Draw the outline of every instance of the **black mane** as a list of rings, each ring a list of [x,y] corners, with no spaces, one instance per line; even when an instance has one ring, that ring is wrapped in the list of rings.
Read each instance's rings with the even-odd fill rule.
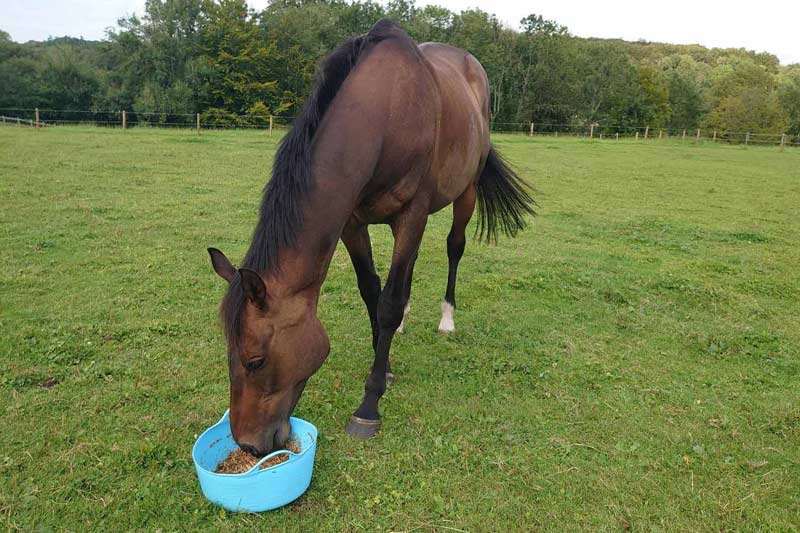
[[[391,21],[383,19],[376,23],[368,33],[349,39],[322,61],[313,89],[300,113],[294,120],[291,129],[282,140],[274,160],[271,178],[265,188],[259,212],[259,217],[250,246],[241,266],[263,274],[277,271],[280,267],[278,257],[280,249],[293,247],[296,242],[297,233],[303,224],[303,205],[313,185],[311,181],[311,153],[314,136],[325,113],[346,78],[356,65],[361,54],[371,45],[389,38],[398,27]],[[235,342],[240,330],[240,315],[244,299],[238,274],[230,283],[228,292],[222,302],[221,316],[229,342]]]

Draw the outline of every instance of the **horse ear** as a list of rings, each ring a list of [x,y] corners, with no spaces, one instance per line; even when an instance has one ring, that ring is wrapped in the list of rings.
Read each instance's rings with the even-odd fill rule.
[[[266,287],[261,277],[253,270],[243,268],[238,270],[241,278],[241,282],[244,293],[252,302],[262,308],[266,308],[267,300]]]
[[[215,248],[208,248],[207,250],[210,256],[213,268],[218,275],[230,283],[236,274],[236,270],[235,268],[224,254],[219,250]]]

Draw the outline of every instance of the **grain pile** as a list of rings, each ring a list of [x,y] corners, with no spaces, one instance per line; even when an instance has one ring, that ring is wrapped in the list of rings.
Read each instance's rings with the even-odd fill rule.
[[[237,474],[246,472],[253,468],[261,459],[239,448],[236,448],[230,452],[226,459],[224,460],[216,467],[215,472],[225,474]],[[261,470],[288,461],[290,455],[286,453],[281,453],[270,458],[259,466]],[[291,438],[286,444],[285,449],[296,453],[300,453],[301,449],[300,441]]]

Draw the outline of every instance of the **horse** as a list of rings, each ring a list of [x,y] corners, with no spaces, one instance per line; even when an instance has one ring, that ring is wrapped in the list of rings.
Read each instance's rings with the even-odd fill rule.
[[[388,356],[392,340],[408,313],[413,268],[429,214],[453,204],[453,222],[446,242],[449,267],[439,332],[453,333],[457,268],[466,247],[466,228],[478,203],[479,218],[476,231],[477,240],[496,241],[498,230],[513,237],[524,226],[535,205],[528,188],[490,144],[489,81],[481,64],[466,51],[438,43],[419,44],[390,20],[380,20],[365,34],[347,40],[322,61],[313,90],[276,151],[271,178],[265,187],[253,239],[239,269],[217,248],[208,249],[214,271],[229,283],[219,310],[227,344],[230,385],[230,416],[232,435],[241,448],[259,457],[284,446],[290,434],[289,419],[311,375],[318,370],[330,352],[330,341],[317,315],[318,297],[339,239],[343,242],[350,257],[372,329],[373,364],[365,383],[364,399],[349,421],[345,432],[362,440],[376,435],[381,423],[378,404],[392,375]],[[374,267],[368,225],[389,224],[394,238],[391,266],[383,289]]]

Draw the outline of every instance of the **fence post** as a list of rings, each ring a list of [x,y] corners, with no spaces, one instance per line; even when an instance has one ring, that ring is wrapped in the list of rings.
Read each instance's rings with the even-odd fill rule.
[[[750,132],[747,132],[746,135],[745,141],[745,145],[748,145],[749,143],[750,136]]]
[[[663,135],[663,130],[659,129],[659,140],[661,140]]]
[[[39,127],[39,110],[37,106],[35,109],[35,128],[38,129]]]
[[[270,115],[269,120],[269,134],[272,135],[273,131],[273,117],[274,116]]]
[[[682,141],[685,141],[686,139],[686,131],[687,133],[686,129],[684,129],[682,135]]]
[[[714,130],[713,135],[713,142],[716,143],[717,137],[717,132],[718,131]]]
[[[615,135],[615,140],[619,140],[619,134],[617,131]]]
[[[531,122],[530,125],[530,136],[533,137],[534,135],[534,122]]]
[[[698,128],[696,133],[696,137],[695,142],[698,143],[699,143],[700,139],[701,130]]]
[[[594,138],[593,137],[594,128],[595,124],[593,122],[590,126],[590,139]]]
[[[601,141],[603,138],[603,133],[601,132],[599,137]]]
[[[18,127],[21,126],[21,119],[18,117],[16,118]]]
[[[780,151],[782,152],[784,151],[786,135],[784,132],[781,137],[780,147]]]
[[[635,133],[635,137],[637,141],[639,138],[639,134],[638,129]]]
[[[198,135],[200,132],[200,126],[201,128],[200,119],[200,113],[196,113],[196,128]]]
[[[644,135],[644,139],[647,140],[649,132],[649,126],[646,126]]]
[[[126,116],[126,111],[124,110],[122,110],[122,129],[125,130],[126,128],[127,123]]]

